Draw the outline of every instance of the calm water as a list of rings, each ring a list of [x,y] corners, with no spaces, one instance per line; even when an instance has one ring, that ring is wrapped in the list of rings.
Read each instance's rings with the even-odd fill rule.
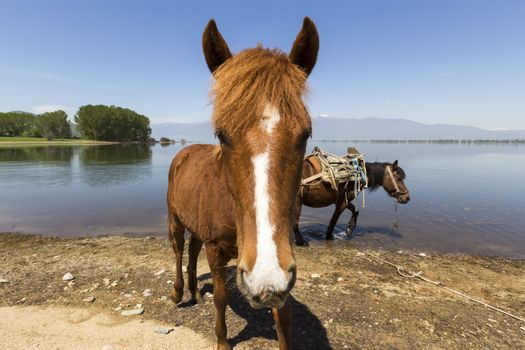
[[[406,205],[398,205],[399,228],[390,233],[394,218],[394,203],[382,189],[366,195],[367,207],[362,209],[352,242],[359,245],[379,245],[394,249],[410,248],[425,251],[458,252],[519,257],[525,256],[525,145],[480,145],[384,144],[360,143],[356,147],[366,154],[367,160],[392,161],[397,159],[407,174],[406,183],[411,192],[411,202]],[[180,150],[180,146],[113,145],[109,146],[0,147],[0,232],[10,231],[65,236],[112,234],[165,234],[165,197],[168,167],[173,156]],[[300,228],[311,240],[321,239],[332,212],[332,207],[320,209],[304,208]],[[343,143],[314,143],[327,150],[336,153],[344,153],[348,145]],[[336,229],[338,240],[347,239],[343,233],[350,214],[344,213]]]

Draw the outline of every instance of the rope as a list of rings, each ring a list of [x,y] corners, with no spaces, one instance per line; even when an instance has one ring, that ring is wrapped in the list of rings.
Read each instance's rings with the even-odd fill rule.
[[[443,288],[455,294],[477,303],[485,306],[493,310],[525,323],[525,318],[518,316],[497,307],[489,304],[479,299],[470,296],[460,291],[456,290],[444,285],[442,282],[433,280],[423,276],[421,271],[416,273],[405,269],[400,265],[395,264],[380,257],[358,248],[354,248],[376,260],[396,268],[398,274],[405,278],[417,278],[421,280]]]

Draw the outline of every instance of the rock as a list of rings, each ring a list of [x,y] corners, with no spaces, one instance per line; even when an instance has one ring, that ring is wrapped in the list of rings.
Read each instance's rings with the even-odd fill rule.
[[[213,294],[209,292],[206,292],[205,295],[206,297],[211,299],[212,297],[213,299]]]
[[[108,344],[104,346],[103,346],[101,350],[115,350],[115,349],[112,345]]]
[[[165,273],[165,269],[162,269],[154,273],[155,276],[159,276]]]
[[[173,284],[175,283],[171,280],[169,280],[168,279],[167,284]]]
[[[119,313],[123,316],[127,316],[140,315],[144,313],[144,309],[142,308],[138,308],[140,309],[124,310]]]
[[[173,328],[165,327],[161,326],[157,326],[156,328],[155,326],[154,332],[160,334],[169,334],[172,330],[173,332]]]
[[[421,257],[425,257],[428,255],[424,253],[422,253],[417,254]]]
[[[321,275],[316,273],[312,274],[311,273],[311,278],[316,279],[321,277]]]
[[[337,280],[337,282],[342,282],[343,280],[343,278],[342,277],[338,277]]]
[[[9,280],[6,278],[0,278],[0,283],[9,283]]]
[[[144,297],[148,297],[152,295],[152,291],[149,289],[145,289],[142,294]]]
[[[187,267],[186,266],[182,266],[182,270],[185,274],[187,271]]]
[[[75,278],[72,274],[68,272],[69,273],[64,274],[63,278],[62,276],[63,281],[70,281],[74,279]]]
[[[159,299],[162,301],[167,301],[168,297],[167,299],[167,296],[163,296]]]
[[[525,326],[519,328],[521,329],[521,330],[525,332]]]
[[[118,281],[114,280],[116,281],[113,281],[110,285],[110,287],[116,287],[118,285]]]
[[[103,281],[104,285],[106,285],[106,286],[110,284],[110,279],[108,278],[104,278]]]
[[[90,303],[94,302],[95,301],[95,297],[91,296],[85,298],[84,297],[83,302]]]
[[[122,295],[124,296],[123,297],[127,298],[131,298],[133,296],[131,294],[127,293]]]

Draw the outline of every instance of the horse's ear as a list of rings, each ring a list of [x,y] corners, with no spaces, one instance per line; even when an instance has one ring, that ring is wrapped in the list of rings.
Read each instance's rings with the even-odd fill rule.
[[[202,39],[203,50],[207,65],[212,73],[221,65],[227,60],[232,57],[231,53],[226,42],[218,30],[217,26],[214,20],[212,18],[208,23],[204,31]]]
[[[398,160],[395,160],[393,164],[393,169],[394,171],[397,170],[398,164]]]
[[[299,66],[309,75],[315,65],[319,48],[319,36],[315,25],[311,19],[305,16],[302,28],[295,40],[289,56],[291,62]]]

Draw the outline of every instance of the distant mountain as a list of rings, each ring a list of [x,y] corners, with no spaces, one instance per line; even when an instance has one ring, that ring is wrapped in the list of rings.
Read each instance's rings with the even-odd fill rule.
[[[159,139],[162,137],[167,137],[171,139],[179,140],[182,138],[195,142],[210,142],[214,137],[214,133],[210,122],[201,122],[199,123],[167,123],[153,124],[151,125],[152,131],[152,137]]]
[[[425,124],[404,119],[368,118],[338,118],[322,116],[313,118],[313,140],[426,140],[449,139],[491,139],[495,140],[510,139],[525,139],[525,130],[488,130],[474,127],[448,124]],[[208,141],[213,140],[213,132],[210,122],[200,123],[174,123],[152,124],[152,136],[158,139],[163,136],[176,139],[185,138],[192,141]]]
[[[15,111],[8,112],[11,113],[25,114],[29,114],[36,115],[35,113],[24,111],[17,110]]]

